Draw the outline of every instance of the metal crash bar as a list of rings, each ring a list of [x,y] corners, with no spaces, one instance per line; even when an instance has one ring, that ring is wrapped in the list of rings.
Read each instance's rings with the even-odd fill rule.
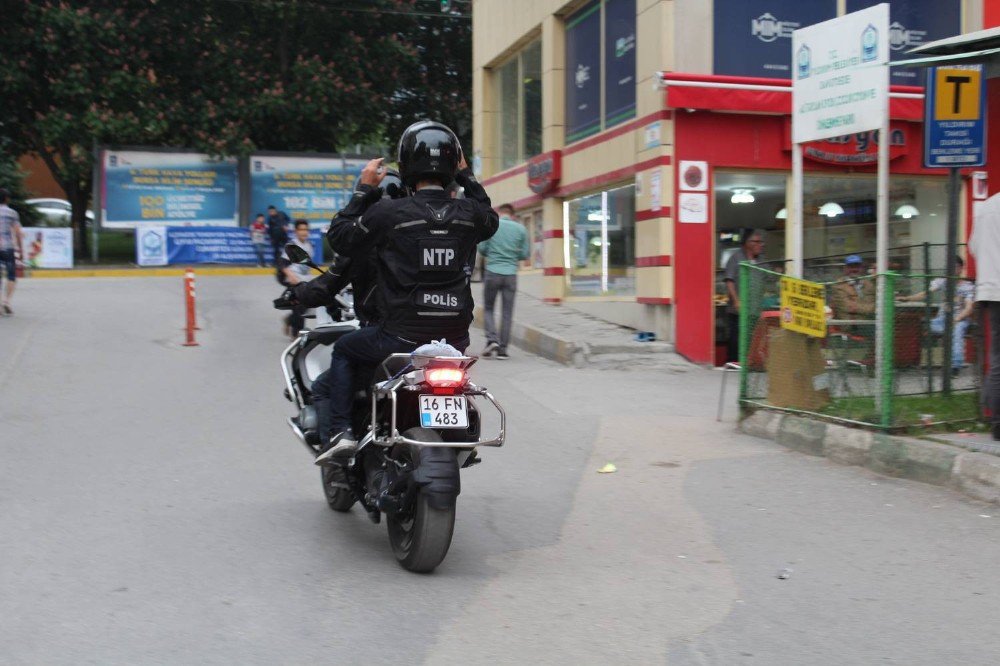
[[[471,390],[463,395],[485,397],[497,410],[500,416],[499,431],[493,439],[476,441],[468,441],[430,442],[411,439],[399,434],[397,427],[397,390],[405,384],[405,378],[399,377],[374,390],[372,398],[372,407],[371,434],[374,434],[377,427],[377,412],[376,407],[378,397],[388,395],[391,401],[391,414],[390,427],[391,437],[373,437],[371,442],[383,446],[392,446],[398,444],[407,444],[428,447],[437,447],[460,448],[484,446],[501,447],[505,439],[505,411],[488,391],[471,383],[466,384]]]

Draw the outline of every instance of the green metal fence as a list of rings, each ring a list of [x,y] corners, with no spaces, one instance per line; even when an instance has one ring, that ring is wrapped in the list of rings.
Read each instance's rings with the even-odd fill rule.
[[[827,313],[826,337],[812,337],[781,328],[780,270],[744,263],[740,275],[740,397],[742,408],[769,407],[882,430],[893,430],[974,421],[979,415],[979,391],[982,375],[981,330],[976,321],[978,313],[967,314],[965,304],[971,302],[971,284],[957,277],[947,278],[927,273],[885,273],[883,297],[884,342],[880,346],[877,337],[877,276],[869,275],[819,282],[825,286]],[[957,281],[956,317],[965,317],[950,331],[958,342],[946,348],[945,319],[939,297],[946,279]]]

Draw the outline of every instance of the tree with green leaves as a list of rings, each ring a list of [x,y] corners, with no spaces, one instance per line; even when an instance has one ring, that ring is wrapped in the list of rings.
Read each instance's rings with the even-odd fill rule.
[[[335,152],[359,143],[394,143],[403,126],[423,117],[439,118],[467,137],[471,88],[471,28],[468,19],[451,15],[433,16],[421,11],[420,0],[371,0],[363,5],[343,0],[0,0],[4,30],[4,48],[0,50],[0,122],[9,147],[16,154],[34,152],[43,159],[72,204],[77,251],[86,252],[85,211],[91,194],[94,151],[98,145],[164,146],[190,149],[215,155],[244,156],[256,150],[281,150]]]

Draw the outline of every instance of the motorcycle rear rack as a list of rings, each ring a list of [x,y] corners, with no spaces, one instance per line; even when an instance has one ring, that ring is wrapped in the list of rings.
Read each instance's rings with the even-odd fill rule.
[[[397,427],[397,414],[398,402],[397,393],[401,388],[412,391],[419,390],[419,386],[407,385],[404,377],[398,377],[384,383],[373,391],[372,400],[371,439],[371,443],[381,446],[390,447],[399,444],[405,444],[428,447],[471,448],[482,446],[498,447],[503,446],[505,438],[505,412],[489,391],[470,382],[466,386],[461,395],[473,397],[484,397],[493,405],[500,415],[499,431],[495,437],[489,440],[465,441],[430,442],[411,439],[399,433]],[[389,428],[390,436],[374,436],[377,420],[377,407],[378,397],[388,396],[391,403],[391,415]]]

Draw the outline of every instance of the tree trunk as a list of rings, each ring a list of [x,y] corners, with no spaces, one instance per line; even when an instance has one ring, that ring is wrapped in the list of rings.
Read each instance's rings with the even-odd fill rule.
[[[90,194],[90,189],[86,183],[73,183],[67,191],[67,198],[72,207],[71,218],[74,240],[74,254],[77,259],[90,259],[89,244],[86,214],[86,210]]]

